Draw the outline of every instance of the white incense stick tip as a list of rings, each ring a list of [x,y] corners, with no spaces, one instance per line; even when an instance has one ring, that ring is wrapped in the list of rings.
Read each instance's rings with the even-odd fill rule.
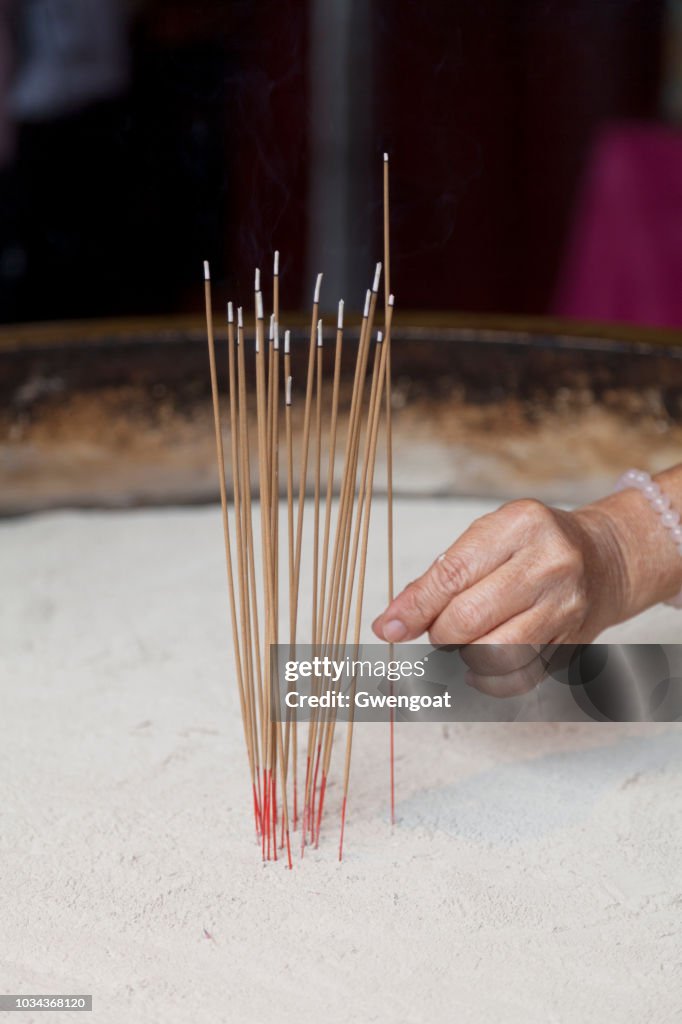
[[[257,319],[261,320],[264,318],[262,293],[258,290],[256,293],[256,313]]]
[[[323,345],[323,328],[322,319],[319,318],[317,328],[317,346],[321,348]]]
[[[381,263],[377,263],[375,271],[375,275],[372,290],[374,293],[378,292],[382,266]]]
[[[284,351],[286,355],[290,354],[290,337],[291,333],[290,330],[286,330],[284,337]]]
[[[228,302],[227,307],[227,315],[228,323],[234,323],[233,306],[232,302]]]
[[[273,327],[273,345],[275,350],[279,350],[279,325],[277,321],[275,321]]]
[[[278,276],[279,272],[279,252],[277,249],[274,254],[273,265],[273,276]]]
[[[337,329],[340,330],[343,328],[344,314],[344,300],[339,300],[338,310]]]
[[[206,281],[210,280],[210,273],[209,262],[205,260],[203,263],[204,273],[204,278]]]
[[[243,309],[242,307],[238,307],[237,314],[238,322],[238,326],[239,328],[243,328]]]
[[[256,268],[255,271],[254,286],[254,290],[258,293],[261,289],[260,269]]]
[[[291,407],[292,401],[292,377],[288,376],[286,383],[285,396],[286,405]]]
[[[376,337],[377,344],[381,344],[383,340],[383,331],[379,330]]]
[[[270,315],[269,328],[269,340],[273,342],[274,334],[274,328],[275,318],[274,313]]]
[[[389,156],[387,152],[384,152],[383,156],[384,162],[388,162],[389,160]]]
[[[323,275],[322,273],[319,273],[317,277],[316,282],[314,294],[314,303],[319,304],[321,286]]]
[[[363,313],[363,318],[365,319],[368,317],[370,304],[371,294],[370,290],[366,291],[366,296],[365,303]]]
[[[393,307],[395,304],[395,297],[392,293],[389,297],[388,301],[388,305]]]

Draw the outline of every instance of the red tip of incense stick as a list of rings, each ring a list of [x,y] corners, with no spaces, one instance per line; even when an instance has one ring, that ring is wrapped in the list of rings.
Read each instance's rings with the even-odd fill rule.
[[[266,861],[266,844],[267,846],[267,859],[269,859],[269,805],[268,792],[267,771],[263,770],[263,797],[261,841],[262,845],[262,860]]]
[[[295,779],[293,789],[293,828],[295,832],[297,828],[298,814],[298,799],[297,786],[297,782]]]
[[[323,771],[319,800],[318,812],[316,829],[315,846],[316,850],[319,846],[320,832],[326,786],[326,776]]]
[[[273,860],[277,862],[277,817],[276,794],[276,780],[274,775],[272,772],[271,775],[272,805],[272,840]]]
[[[287,856],[288,864],[288,869],[292,870],[293,866],[291,849],[290,836],[289,830],[287,828],[286,835]]]
[[[263,813],[261,787],[260,772],[257,768],[255,775],[255,779],[257,802],[260,823],[259,826],[259,834],[262,834],[263,828]]]
[[[255,780],[252,785],[253,795],[254,811],[256,831],[257,840],[260,840],[261,830],[261,817],[255,782]]]
[[[307,832],[308,832],[310,816],[310,805],[306,799],[304,806],[301,824],[301,857],[303,857],[306,844]]]
[[[272,784],[273,806],[273,821],[276,828],[278,820],[277,799],[277,781],[276,776],[273,772],[272,777]]]
[[[306,759],[306,766],[305,787],[304,792],[307,793],[310,774],[311,760],[309,754]]]
[[[309,754],[306,759],[306,763],[305,786],[304,790],[305,796],[301,827],[301,855],[303,858],[306,841],[307,826],[309,813],[308,798],[308,786],[310,777],[311,763],[311,759]]]
[[[340,862],[342,861],[343,851],[344,834],[345,828],[346,810],[347,798],[344,797],[342,806],[340,838],[339,847],[339,856],[338,858]]]
[[[315,837],[315,801],[317,785],[318,774],[320,762],[321,748],[321,744],[318,744],[315,767],[313,776],[311,804],[308,823],[310,828],[311,836],[311,842],[313,842]]]

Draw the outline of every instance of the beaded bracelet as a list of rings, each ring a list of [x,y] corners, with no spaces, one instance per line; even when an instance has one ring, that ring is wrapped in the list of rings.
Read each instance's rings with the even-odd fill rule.
[[[678,552],[682,558],[682,526],[680,520],[680,514],[673,508],[670,500],[648,473],[635,469],[629,469],[619,479],[616,486],[616,491],[620,491],[630,488],[638,489],[648,501],[652,508],[659,514],[661,523],[666,528],[675,544]],[[682,591],[677,596],[666,603],[674,607],[682,609]]]

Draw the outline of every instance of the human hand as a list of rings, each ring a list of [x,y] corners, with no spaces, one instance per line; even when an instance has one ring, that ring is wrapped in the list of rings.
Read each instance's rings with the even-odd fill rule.
[[[419,579],[408,585],[373,624],[376,635],[389,642],[413,640],[427,630],[433,644],[472,644],[535,645],[525,664],[535,660],[537,648],[547,644],[582,642],[593,640],[604,628],[626,616],[629,599],[629,575],[619,533],[608,510],[594,506],[573,512],[559,511],[532,500],[514,501],[477,520]],[[510,667],[514,672],[524,664]]]
[[[549,652],[546,645],[591,642],[604,628],[631,617],[658,602],[668,600],[679,593],[682,582],[682,559],[668,532],[657,523],[645,498],[637,490],[627,489],[573,512],[559,511],[532,500],[514,501],[477,520],[419,579],[410,584],[372,624],[379,638],[395,643],[414,639],[427,630],[432,643],[467,645],[461,653],[470,668],[469,681],[478,688],[499,696],[525,692],[541,680]],[[675,508],[682,508],[682,464],[656,476]]]

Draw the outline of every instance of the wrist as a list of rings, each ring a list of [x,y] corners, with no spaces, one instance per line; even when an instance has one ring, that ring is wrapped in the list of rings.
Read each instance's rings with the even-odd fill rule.
[[[585,552],[586,572],[589,580],[590,602],[595,620],[592,624],[598,632],[632,616],[638,584],[634,576],[630,553],[631,539],[629,528],[623,529],[622,509],[616,507],[609,497],[574,511],[573,516],[585,539]]]
[[[606,558],[613,561],[610,576],[619,617],[613,621],[623,621],[660,602],[667,601],[679,594],[682,583],[682,557],[648,501],[638,490],[628,488],[598,501],[577,511],[576,516],[595,534],[601,555],[598,561],[602,572],[609,574],[604,562]]]

